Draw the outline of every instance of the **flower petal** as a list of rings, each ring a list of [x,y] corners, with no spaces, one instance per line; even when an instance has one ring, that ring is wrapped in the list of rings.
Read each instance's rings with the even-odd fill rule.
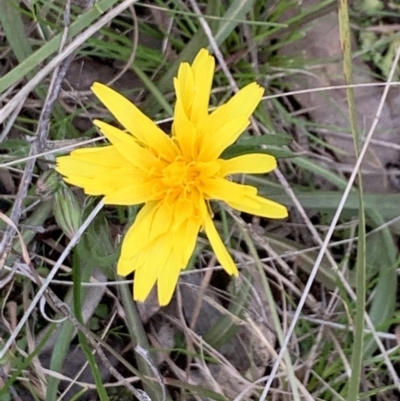
[[[69,184],[78,187],[83,188],[90,182],[91,178],[83,177],[81,176],[71,175],[67,177],[64,177],[64,181]]]
[[[229,181],[223,178],[211,178],[213,179],[204,180],[204,184],[203,191],[210,199],[221,200],[226,202],[231,201],[236,202],[240,202],[247,197],[251,196],[255,196],[257,193],[257,189],[252,186],[239,184],[234,182]]]
[[[181,264],[185,269],[195,249],[197,241],[198,234],[200,230],[201,226],[201,222],[199,220],[189,219],[186,224],[186,227],[184,227],[185,232],[184,235],[185,241],[183,241],[184,245],[182,256],[183,260],[182,259]]]
[[[133,187],[142,184],[143,178],[140,170],[136,169],[132,166],[127,168],[114,169],[105,173],[99,175],[91,179],[84,187],[85,193],[89,195],[105,195],[112,194],[127,187]]]
[[[215,60],[206,49],[201,49],[192,64],[186,63],[182,63],[179,68],[177,76],[174,81],[174,85],[177,98],[177,104],[182,103],[182,109],[185,113],[188,119],[196,126],[208,116],[208,106],[211,90],[212,82],[215,66]],[[176,116],[176,107],[175,114]]]
[[[138,215],[134,224],[129,230],[124,240],[118,265],[118,274],[126,275],[135,270],[134,299],[141,301],[145,299],[158,279],[158,295],[160,305],[166,305],[170,301],[177,283],[180,271],[185,268],[194,250],[198,233],[201,225],[201,219],[193,219],[191,215],[178,226],[170,219],[180,216],[171,214],[170,210],[165,204],[157,204],[153,202],[152,206],[145,205]],[[165,214],[170,213],[169,217]]]
[[[208,108],[215,66],[215,60],[206,49],[201,49],[193,62],[192,67],[195,89],[195,93],[192,105],[190,120],[196,125],[208,116]]]
[[[113,126],[98,120],[94,120],[93,122],[113,145],[122,158],[121,164],[127,161],[130,163],[143,170],[150,171],[154,169],[161,169],[165,164],[149,150],[139,145],[137,141],[129,134]]]
[[[226,108],[223,112],[226,121],[239,116],[244,116],[248,118],[252,115],[254,111],[260,102],[264,93],[264,88],[263,88],[254,82],[249,84],[240,90],[225,104]],[[215,118],[219,117],[218,116],[219,110],[217,109],[212,113],[215,114]]]
[[[190,258],[195,248],[197,236],[200,228],[200,222],[193,221],[192,219],[188,219],[188,221],[172,234],[171,238],[173,239],[172,249],[172,253],[169,265],[167,265],[160,271],[157,284],[158,290],[158,298],[161,306],[166,305],[170,302],[178,281],[180,272],[181,270],[186,268]]]
[[[135,272],[135,276],[133,284],[133,298],[135,301],[144,302],[150,293],[151,289],[153,288],[156,283],[158,276],[160,272],[160,264],[150,264],[154,260],[149,260],[149,264],[144,265],[140,266]]]
[[[110,88],[97,82],[92,85],[91,89],[95,94],[107,108],[122,125],[128,131],[141,142],[145,144],[162,156],[169,160],[173,160],[177,154],[175,146],[168,136],[149,118],[138,109],[138,108],[122,95]]]
[[[121,253],[126,259],[131,259],[143,249],[156,240],[158,236],[162,235],[170,229],[172,223],[173,215],[170,208],[166,207],[164,203],[155,201],[146,203],[139,212],[132,226],[128,231],[125,237],[125,240],[122,246]],[[125,243],[130,245],[125,245]]]
[[[134,294],[134,300],[143,302],[147,297],[154,286],[162,269],[167,266],[171,257],[171,249],[169,241],[159,241],[159,243],[155,244],[147,250],[146,262],[139,268],[135,272],[133,296]]]
[[[277,164],[275,157],[267,154],[247,154],[241,156],[235,157],[231,159],[226,160],[220,159],[218,161],[221,166],[220,174],[223,176],[242,173],[249,174],[266,173],[271,171],[276,168]]]
[[[195,207],[194,202],[190,199],[181,197],[176,200],[174,207],[174,213],[173,211],[174,218],[171,226],[171,230],[175,231],[181,228],[183,224],[190,219],[195,219]]]
[[[192,105],[195,95],[195,87],[193,74],[189,63],[185,62],[180,64],[177,76],[174,80],[174,85],[176,96],[177,101],[176,102],[181,104],[184,113],[189,120],[191,116]],[[176,107],[175,105],[174,119],[175,121]]]
[[[177,140],[181,151],[184,156],[191,158],[195,158],[197,155],[195,148],[196,132],[195,128],[193,124],[188,118],[183,108],[182,102],[178,99],[175,106],[174,119],[172,128],[172,132],[174,136]]]
[[[150,181],[151,182],[144,182],[129,186],[123,186],[116,190],[112,192],[106,194],[103,200],[105,204],[118,205],[134,205],[156,200],[162,196],[162,193],[156,193],[154,190],[154,183]]]
[[[210,131],[214,133],[204,137],[200,146],[199,144],[199,159],[205,161],[211,161],[217,159],[225,149],[236,141],[238,137],[242,134],[249,124],[249,119],[245,116],[240,116],[227,122],[222,126],[219,125],[216,127],[217,131]]]
[[[71,156],[62,156],[57,158],[57,162],[56,171],[65,176],[78,176],[90,178],[109,171],[112,170],[112,167],[96,164],[95,164],[90,161],[83,160],[75,158],[72,151]]]
[[[238,270],[234,262],[223,243],[221,238],[215,227],[211,218],[208,214],[204,222],[204,228],[206,232],[207,236],[214,251],[218,260],[221,264],[223,268],[228,272],[226,273],[233,275],[238,276]]]
[[[125,276],[136,270],[139,266],[134,259],[134,258],[140,250],[148,245],[146,241],[150,223],[152,223],[154,214],[157,209],[158,202],[147,202],[142,208],[137,215],[135,220],[131,227],[128,230],[124,238],[121,249],[121,253],[117,268],[117,273],[122,276]],[[140,241],[141,237],[143,241]]]
[[[101,147],[85,148],[74,150],[70,155],[77,159],[92,163],[98,165],[117,168],[122,167],[129,164],[124,160],[121,161],[121,155],[114,146],[105,146]],[[57,157],[57,162],[59,159]]]
[[[209,116],[203,119],[197,128],[197,138],[199,149],[207,149],[214,141],[218,141],[217,158],[226,147],[233,143],[244,130],[246,128],[251,116],[261,99],[264,91],[257,83],[253,82],[242,89],[225,104],[216,108]],[[226,141],[225,146],[221,146],[220,139],[220,131],[225,132],[226,137],[222,138]],[[241,122],[242,128],[232,126],[232,121],[236,119]],[[232,130],[231,139],[226,130],[222,131],[227,124],[231,124],[229,130]]]
[[[116,149],[112,146],[104,146],[106,147],[94,148],[84,148],[75,150],[68,156],[57,157],[57,162],[56,171],[65,176],[66,182],[85,189],[91,182],[93,178],[100,176],[104,174],[108,174],[117,169],[123,168],[134,169],[134,166],[123,159]],[[103,194],[106,192],[101,192],[99,194]]]
[[[164,267],[160,272],[158,278],[157,285],[158,295],[158,299],[160,306],[164,306],[169,304],[176,288],[179,277],[181,271],[181,267],[172,259],[169,264]]]
[[[137,264],[133,264],[134,259],[130,259],[124,258],[122,252],[118,260],[117,269],[117,274],[121,276],[126,276],[131,273],[135,271],[138,267]],[[124,242],[125,244],[126,238],[125,237],[123,244]]]
[[[255,195],[257,196],[247,197],[238,202],[234,201],[225,201],[229,206],[240,211],[254,215],[262,217],[278,219],[286,218],[288,215],[288,211],[286,207],[278,203],[268,199]]]
[[[246,117],[248,120],[260,102],[264,93],[264,88],[254,82],[241,89],[226,103],[218,107],[205,119],[201,123],[198,128],[201,135],[205,137],[210,133],[221,127],[229,121],[237,117]]]
[[[152,268],[150,271],[145,267],[147,266],[143,266],[135,272],[134,282],[133,289],[133,298],[135,301],[144,302],[150,293],[156,282],[158,277],[158,270]]]

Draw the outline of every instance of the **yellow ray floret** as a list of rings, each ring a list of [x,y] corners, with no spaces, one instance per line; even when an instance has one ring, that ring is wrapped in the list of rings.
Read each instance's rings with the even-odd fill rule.
[[[117,268],[118,274],[125,276],[135,271],[133,296],[135,300],[144,301],[156,283],[160,306],[170,303],[181,270],[185,269],[194,251],[199,230],[204,230],[221,265],[231,275],[238,275],[236,264],[226,248],[214,224],[209,201],[219,200],[238,210],[259,216],[278,219],[287,217],[287,207],[259,196],[255,187],[231,182],[228,176],[241,173],[256,174],[269,172],[276,167],[276,158],[266,154],[249,154],[236,157],[227,160],[220,158],[225,149],[236,141],[249,124],[251,116],[261,99],[264,91],[257,83],[249,84],[232,97],[227,103],[216,108],[212,113],[208,113],[211,88],[215,65],[214,59],[207,50],[201,49],[192,64],[182,63],[174,82],[176,101],[171,137],[166,134],[125,97],[99,82],[93,85],[92,90],[122,126],[123,130],[98,120],[93,122],[110,142],[109,146],[76,150],[69,155],[57,158],[57,170],[67,182],[82,188],[89,195],[104,195],[104,203],[119,205],[144,204],[124,238]]]

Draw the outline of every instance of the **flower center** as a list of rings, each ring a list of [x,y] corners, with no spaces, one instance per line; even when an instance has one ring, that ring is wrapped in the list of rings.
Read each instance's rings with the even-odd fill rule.
[[[165,168],[163,170],[163,176],[162,180],[165,185],[172,188],[177,189],[182,189],[186,193],[191,192],[196,185],[201,172],[197,165],[194,161],[189,162],[185,162],[181,160],[176,160]]]

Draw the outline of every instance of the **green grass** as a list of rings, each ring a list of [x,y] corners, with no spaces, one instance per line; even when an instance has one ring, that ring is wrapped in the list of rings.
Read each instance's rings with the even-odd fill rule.
[[[14,236],[1,259],[2,316],[0,352],[1,368],[0,401],[30,394],[30,399],[71,399],[78,394],[103,400],[132,399],[132,386],[147,393],[152,400],[204,398],[219,400],[383,400],[398,396],[396,329],[400,320],[397,310],[398,220],[400,196],[394,187],[374,193],[368,174],[373,164],[362,164],[363,175],[353,167],[364,146],[379,155],[372,140],[381,140],[379,130],[357,118],[361,101],[356,88],[341,91],[324,90],[320,98],[314,88],[358,82],[359,65],[353,54],[361,54],[372,70],[370,84],[378,74],[387,83],[398,53],[398,36],[384,33],[365,34],[369,22],[389,24],[399,18],[399,10],[391,8],[372,15],[365,3],[349,12],[347,2],[340,2],[340,25],[342,49],[326,58],[313,52],[303,39],[316,25],[337,11],[337,2],[326,0],[312,7],[294,0],[271,2],[236,0],[231,2],[181,1],[138,3],[101,0],[86,11],[76,4],[71,8],[70,23],[63,42],[64,2],[37,1],[31,8],[11,0],[0,0],[0,24],[2,61],[0,121],[5,129],[0,135],[0,229],[3,233],[22,184],[28,185],[17,226],[22,238]],[[183,272],[172,305],[160,310],[152,297],[143,305],[132,301],[132,277],[117,277],[115,269],[120,250],[121,239],[136,217],[138,207],[99,206],[99,198],[86,197],[81,191],[66,185],[58,174],[52,174],[59,148],[86,140],[99,138],[91,122],[95,117],[115,123],[88,89],[94,78],[106,83],[126,68],[127,72],[113,84],[167,131],[174,106],[173,79],[182,60],[191,62],[201,47],[220,49],[226,69],[217,64],[210,104],[214,107],[227,101],[234,93],[227,70],[239,88],[255,80],[266,88],[266,96],[254,115],[255,129],[249,129],[223,156],[227,158],[247,153],[266,152],[278,157],[280,173],[237,178],[257,187],[260,194],[289,206],[291,216],[284,222],[243,215],[213,204],[216,225],[241,270],[240,280],[231,280],[220,268],[202,232],[188,269]],[[66,79],[50,116],[50,128],[41,152],[48,153],[35,159],[33,173],[23,178],[48,92],[56,56],[63,64],[70,44],[76,44],[73,63],[82,87],[73,89]],[[38,296],[39,286],[30,269],[34,269],[45,284],[71,311],[66,320],[53,324],[64,314],[48,300],[44,311]],[[319,121],[314,111],[325,106],[327,118]],[[74,362],[80,359],[88,363],[82,376]],[[331,138],[349,137],[348,148]],[[370,114],[378,112],[380,93]],[[384,138],[390,150],[399,145]],[[304,95],[295,94],[300,89],[310,90]],[[69,383],[74,389],[64,397]],[[71,239],[78,244],[69,248]],[[353,35],[357,40],[349,47]]]

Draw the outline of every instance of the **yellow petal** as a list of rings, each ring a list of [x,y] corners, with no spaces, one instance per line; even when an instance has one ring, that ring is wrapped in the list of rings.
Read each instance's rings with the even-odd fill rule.
[[[121,254],[118,261],[117,268],[117,274],[121,276],[126,276],[136,270],[138,266],[133,263],[133,259],[127,259],[123,257],[121,252]]]
[[[147,234],[144,229],[144,226],[140,224],[136,224],[136,220],[132,227],[128,231],[125,237],[124,241],[122,245],[121,252],[127,260],[135,260],[135,269],[144,263],[144,259],[139,255],[143,256],[142,251],[148,248],[149,244],[151,243],[146,236]],[[142,235],[142,241],[138,242],[137,239],[141,233]],[[124,275],[122,270],[118,274]]]
[[[197,134],[196,135],[196,139],[197,147],[200,149],[204,147],[204,141],[217,130],[225,124],[228,120],[226,111],[227,107],[225,103],[224,105],[219,106],[209,115],[204,118],[196,127]]]
[[[187,221],[184,234],[184,239],[183,243],[185,244],[183,254],[182,253],[183,261],[180,263],[186,268],[189,261],[195,249],[197,241],[198,234],[200,230],[201,226],[200,220],[191,219]]]
[[[241,117],[234,118],[227,122],[222,126],[218,125],[213,133],[203,137],[201,145],[199,145],[199,159],[205,161],[211,161],[217,159],[225,149],[236,141],[238,137],[242,134],[249,124],[249,120],[247,116],[239,116]]]
[[[183,155],[189,158],[194,158],[198,155],[194,148],[196,137],[196,132],[195,128],[193,124],[188,118],[183,108],[182,102],[178,99],[175,106],[174,121],[172,128],[173,135],[177,139],[179,147]]]
[[[220,174],[223,176],[234,174],[242,173],[249,174],[266,173],[271,171],[276,168],[277,164],[275,157],[270,155],[264,154],[247,154],[230,159],[226,160],[220,159],[218,161],[221,166]]]
[[[195,87],[195,92],[191,110],[190,120],[197,126],[208,114],[208,108],[211,89],[215,66],[214,56],[213,58],[206,49],[201,49],[193,62],[192,67],[193,78]]]
[[[243,212],[262,217],[278,219],[286,218],[288,216],[288,212],[286,207],[278,203],[273,201],[256,195],[252,197],[247,197],[239,202],[233,201],[226,201],[227,204],[233,208],[239,210]]]
[[[134,169],[133,165],[123,159],[114,146],[105,146],[107,147],[93,148],[84,148],[75,150],[68,156],[64,156],[57,158],[57,165],[56,169],[58,172],[66,177],[65,181],[73,185],[84,188],[91,184],[93,178],[109,174],[113,175],[112,171],[122,168]],[[87,192],[86,193],[94,195],[105,194],[103,190],[95,193]]]
[[[157,205],[152,216],[152,220],[147,219],[147,241],[154,241],[160,236],[170,231],[172,226],[174,217],[173,208],[172,208],[164,202],[160,201]],[[145,222],[142,223],[144,226]],[[143,238],[140,239],[143,241]]]
[[[211,199],[221,200],[226,202],[231,201],[240,202],[246,197],[251,196],[255,196],[257,193],[257,189],[252,186],[235,183],[222,178],[212,178],[204,181],[203,192]]]
[[[174,218],[171,227],[172,230],[175,231],[181,228],[184,223],[191,218],[194,218],[195,208],[191,199],[183,198],[179,198],[176,202],[174,206],[174,213],[173,211]]]
[[[155,266],[153,265],[148,266],[143,265],[135,271],[134,283],[133,296],[134,300],[137,301],[144,302],[148,296],[151,290],[154,286],[157,280],[159,273],[160,265]]]
[[[191,116],[192,105],[195,95],[195,87],[193,74],[189,64],[186,62],[180,64],[177,76],[174,80],[174,86],[176,94],[177,101],[182,105],[182,109],[189,120]],[[175,108],[175,114],[176,112],[176,106]]]
[[[208,115],[208,106],[215,65],[215,61],[206,49],[201,49],[192,64],[182,63],[179,68],[177,76],[174,80],[174,85],[177,98],[177,103],[182,103],[182,109],[190,121],[196,126]],[[176,108],[175,110],[175,119],[176,117]]]
[[[169,304],[174,292],[178,281],[181,268],[178,264],[174,263],[176,261],[172,259],[164,268],[160,271],[157,283],[158,295],[158,299],[160,306],[164,306]]]
[[[143,170],[161,169],[163,165],[161,160],[155,156],[155,154],[139,145],[137,141],[130,135],[123,131],[113,126],[98,120],[94,120],[93,122],[113,145],[116,150],[122,158],[121,164],[128,162]]]
[[[198,233],[201,227],[201,220],[198,218],[194,218],[191,216],[184,221],[180,226],[171,232],[167,232],[165,235],[170,235],[173,241],[173,256],[176,262],[175,263],[179,265],[181,269],[185,269],[195,248]]]
[[[129,132],[141,142],[145,144],[162,156],[172,161],[177,154],[176,149],[173,143],[170,139],[154,122],[141,112],[138,108],[122,95],[110,88],[97,82],[92,85],[92,90],[95,94],[107,108],[122,125]]]
[[[218,260],[222,266],[228,273],[233,275],[238,276],[238,270],[233,260],[227,250],[221,239],[220,235],[218,233],[210,216],[208,214],[204,222],[204,228],[206,232],[207,236],[214,251]]]
[[[111,167],[115,167],[115,168],[126,166],[128,163],[124,160],[121,161],[121,155],[114,146],[103,146],[105,147],[89,148],[85,148],[74,150],[70,155],[76,159],[77,159],[103,166]]]
[[[256,83],[251,83],[242,89],[236,94],[225,104],[218,107],[206,118],[204,118],[197,128],[198,130],[199,147],[202,148],[206,147],[210,142],[210,133],[215,133],[232,120],[239,117],[243,118],[244,121],[248,121],[261,99],[265,90]],[[212,135],[213,138],[218,136]],[[240,135],[242,131],[237,134]]]
[[[147,247],[149,243],[145,240],[148,238],[147,234],[149,230],[149,226],[152,222],[154,213],[157,209],[158,202],[147,202],[142,208],[137,215],[134,222],[127,232],[122,243],[121,253],[117,268],[117,273],[120,275],[125,276],[136,270],[140,266],[134,258],[140,250]]]
[[[122,243],[120,260],[119,258],[117,269],[117,273],[122,276],[126,276],[128,274],[138,270],[144,266],[147,266],[152,264],[156,265],[156,263],[150,263],[161,253],[156,251],[159,247],[160,235],[157,239],[148,235],[153,223],[154,217],[159,208],[159,202],[147,202],[142,208],[136,217],[135,221],[126,234]],[[171,249],[170,243],[171,239],[167,234],[165,237],[165,241],[161,243],[161,248],[165,246]]]
[[[135,271],[134,286],[134,299],[140,301],[144,301],[147,297],[153,287],[161,272],[171,266],[172,248],[172,239],[168,236],[163,236],[162,238],[152,244],[144,251],[145,253],[144,259],[145,261],[143,265]]]
[[[178,281],[179,275],[181,270],[186,268],[195,248],[198,233],[201,225],[199,219],[195,220],[195,219],[190,218],[172,233],[167,233],[163,235],[170,235],[172,242],[172,254],[168,264],[160,271],[157,284],[158,288],[158,298],[161,306],[166,305],[170,302]]]
[[[264,88],[260,87],[257,83],[253,82],[254,83],[249,84],[237,92],[226,104],[226,109],[225,113],[228,120],[240,115],[249,118],[253,113],[257,106],[261,100],[264,93]],[[214,112],[217,113],[217,110]]]
[[[105,173],[112,170],[112,167],[96,164],[89,161],[77,159],[72,155],[68,156],[57,157],[57,162],[56,171],[65,176],[78,176],[90,178],[94,177],[100,174]]]
[[[123,186],[116,190],[112,192],[107,193],[103,200],[105,204],[116,205],[134,205],[156,200],[162,196],[160,193],[154,193],[154,183],[150,181],[130,186]]]
[[[170,230],[172,222],[173,214],[171,210],[162,203],[155,201],[155,202],[147,202],[139,212],[132,226],[127,233],[121,251],[125,258],[130,259],[134,257],[139,252],[157,239],[157,237]],[[129,246],[124,244],[130,244]]]
[[[64,177],[64,181],[69,184],[72,185],[82,188],[83,188],[90,182],[91,178],[84,177],[80,176],[71,175],[67,177]]]
[[[99,175],[90,180],[84,187],[85,193],[91,195],[105,195],[114,193],[127,187],[132,187],[139,185],[143,182],[143,177],[141,171],[132,167],[115,169]]]
[[[166,205],[153,203],[150,207],[146,205],[138,215],[134,225],[129,230],[123,242],[120,260],[118,264],[118,274],[125,275],[135,271],[134,299],[141,301],[145,299],[158,279],[158,293],[160,305],[166,305],[172,297],[181,269],[185,268],[195,248],[197,236],[201,225],[200,219],[193,219],[191,215],[185,220],[181,220],[178,214],[174,215]],[[182,222],[179,227],[173,221],[174,217]]]
[[[187,266],[180,264],[174,253],[175,249],[171,248],[171,253],[169,258],[160,271],[157,282],[158,299],[160,306],[165,306],[170,302],[176,287],[179,277],[181,270]]]

